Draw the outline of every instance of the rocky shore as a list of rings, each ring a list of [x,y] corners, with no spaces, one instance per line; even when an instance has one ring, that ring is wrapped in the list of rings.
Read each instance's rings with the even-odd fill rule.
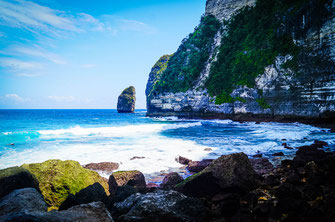
[[[223,156],[215,160],[192,161],[182,157],[177,157],[176,161],[185,165],[186,169],[194,175],[184,179],[177,173],[173,172],[166,175],[159,185],[155,184],[146,184],[144,175],[138,171],[121,171],[113,173],[108,180],[100,177],[98,173],[82,167],[75,161],[50,160],[39,164],[25,164],[20,167],[8,168],[0,171],[0,221],[118,221],[122,222],[137,221],[237,221],[335,221],[335,152],[329,152],[327,143],[320,141],[316,141],[308,146],[298,147],[295,157],[291,160],[278,158],[279,164],[275,168],[267,158],[262,158],[260,154],[250,158],[242,152]],[[117,168],[116,164],[108,163],[86,165],[85,167],[100,170]]]

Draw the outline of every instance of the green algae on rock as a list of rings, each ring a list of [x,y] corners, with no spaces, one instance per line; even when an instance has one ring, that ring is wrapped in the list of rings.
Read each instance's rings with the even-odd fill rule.
[[[108,194],[108,184],[98,173],[84,168],[76,161],[69,160],[65,161],[57,160],[49,160],[42,163],[26,164],[21,166],[26,169],[31,173],[38,179],[39,183],[39,187],[43,195],[46,202],[49,206],[49,210],[56,209],[63,203],[70,194],[75,194],[81,190],[97,182],[99,182],[104,188]]]
[[[115,179],[115,180],[119,187],[120,186],[128,185],[131,186],[140,191],[141,190],[145,189],[146,185],[144,174],[139,171],[135,170],[133,171],[122,171],[116,172],[112,174]]]
[[[136,95],[135,89],[132,85],[124,90],[118,98],[117,111],[120,113],[133,113],[135,109]]]

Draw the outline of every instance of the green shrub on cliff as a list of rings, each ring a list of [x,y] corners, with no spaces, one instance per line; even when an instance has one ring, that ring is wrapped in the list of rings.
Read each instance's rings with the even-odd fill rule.
[[[56,209],[60,206],[63,201],[67,198],[69,194],[74,194],[94,183],[99,182],[105,189],[108,194],[108,185],[106,181],[101,177],[96,172],[83,168],[78,162],[70,160],[65,161],[57,160],[49,160],[42,163],[26,164],[22,165],[21,167],[26,169],[36,177],[39,182],[39,186],[42,193],[46,202],[49,206],[49,210]]]
[[[189,35],[188,38],[184,39],[177,51],[170,59],[166,69],[163,73],[159,82],[155,86],[157,92],[167,92],[165,91],[174,92],[185,91],[189,89],[193,85],[195,80],[199,77],[201,72],[204,68],[206,62],[209,58],[211,47],[213,43],[214,37],[220,28],[220,22],[213,16],[205,16],[204,18],[203,16],[199,25],[194,32]]]

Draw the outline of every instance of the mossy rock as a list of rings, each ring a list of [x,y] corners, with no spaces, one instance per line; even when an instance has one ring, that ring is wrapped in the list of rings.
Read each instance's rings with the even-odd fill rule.
[[[20,189],[30,187],[34,188],[39,191],[39,185],[37,180],[30,172],[25,169],[24,168],[15,166],[16,167],[11,167],[6,169],[0,170],[0,198],[8,194],[17,189]]]
[[[136,190],[140,191],[145,189],[146,185],[144,174],[139,171],[135,170],[133,171],[119,171],[112,174],[113,175],[118,186],[122,186],[127,185],[134,187]]]
[[[26,164],[21,166],[26,169],[34,175],[35,175],[39,182],[39,187],[44,197],[46,202],[49,206],[49,210],[56,209],[65,201],[69,194],[75,194],[81,190],[97,182],[101,184],[104,188],[107,194],[109,194],[108,189],[108,184],[98,173],[84,168],[76,161],[69,160],[65,161],[57,160],[49,160],[42,163]]]
[[[120,113],[130,113],[134,112],[135,108],[136,96],[135,88],[132,86],[131,86],[127,88],[123,90],[123,91],[119,97],[118,99],[117,110]]]

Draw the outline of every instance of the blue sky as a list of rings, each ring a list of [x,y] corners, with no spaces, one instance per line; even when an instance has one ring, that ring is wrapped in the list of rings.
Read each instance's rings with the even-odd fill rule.
[[[144,93],[149,71],[161,55],[174,53],[182,40],[190,33],[199,22],[201,16],[204,12],[206,0],[74,0],[0,0],[0,108],[59,108],[116,109],[117,98],[122,90],[131,85],[135,86],[137,93],[137,101],[136,108],[145,108],[145,97]]]

